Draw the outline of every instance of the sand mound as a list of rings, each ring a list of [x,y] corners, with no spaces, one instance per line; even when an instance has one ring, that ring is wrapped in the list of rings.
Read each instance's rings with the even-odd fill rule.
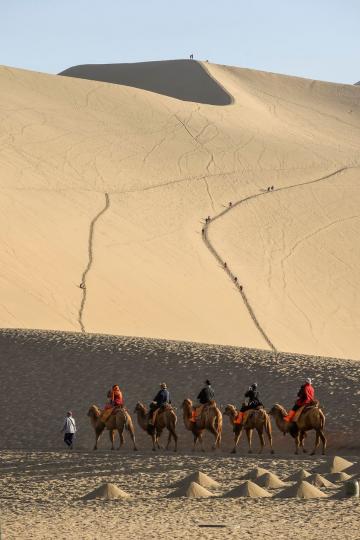
[[[277,494],[277,497],[282,498],[293,498],[291,497],[297,498],[306,499],[326,497],[328,496],[318,489],[318,488],[304,480],[295,485],[288,488]]]
[[[303,480],[311,475],[311,473],[310,473],[304,469],[300,469],[294,473],[287,478],[287,481],[299,481]]]
[[[195,482],[191,482],[190,485],[186,485],[182,486],[177,490],[169,494],[168,497],[178,497],[199,498],[210,497],[214,496],[212,493],[197,483]]]
[[[159,61],[119,64],[94,64],[73,66],[60,73],[60,75],[128,86],[153,92],[186,101],[222,106],[231,104],[232,100],[230,95],[208,73],[198,61],[186,60],[171,60],[169,61]]]
[[[257,485],[269,489],[276,489],[282,487],[286,485],[279,477],[274,474],[270,472],[267,472],[260,476],[255,480]]]
[[[189,486],[190,483],[193,482],[205,488],[216,488],[220,486],[220,484],[212,478],[205,474],[200,471],[197,471],[178,481],[171,486],[174,487],[180,487]]]
[[[314,473],[337,473],[342,472],[348,468],[354,465],[353,463],[339,456],[335,456],[328,461],[320,465],[313,470]]]
[[[316,473],[311,475],[306,478],[306,481],[313,485],[317,487],[334,488],[336,487],[334,483],[333,483],[329,480],[318,473]]]
[[[248,497],[252,498],[267,497],[273,497],[270,493],[255,483],[249,480],[248,480],[243,483],[232,490],[224,494],[223,497],[235,498],[238,497]]]
[[[326,475],[326,479],[332,482],[344,482],[350,479],[351,477],[350,475],[345,472],[342,472],[338,473],[327,473]]]
[[[331,498],[338,499],[354,497],[358,499],[359,491],[359,486],[356,485],[356,480],[348,480],[350,481],[346,481],[339,491],[334,494]]]
[[[265,469],[260,467],[256,467],[250,471],[245,475],[243,477],[244,480],[248,480],[246,479],[252,480],[256,479],[265,474],[269,473],[269,471]]]
[[[105,483],[100,486],[96,489],[83,497],[84,500],[101,499],[107,500],[116,499],[121,499],[128,498],[131,496],[111,483]]]

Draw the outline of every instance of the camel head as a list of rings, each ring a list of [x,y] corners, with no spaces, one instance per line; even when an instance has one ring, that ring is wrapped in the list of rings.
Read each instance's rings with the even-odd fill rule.
[[[231,404],[227,404],[226,406],[223,414],[227,416],[232,417],[236,416],[237,412],[237,410],[235,406]]]
[[[87,415],[88,416],[92,418],[96,418],[100,416],[101,413],[99,409],[96,405],[92,405],[89,409]]]
[[[280,415],[282,418],[286,416],[287,414],[287,412],[282,405],[278,404],[275,404],[270,410],[268,414],[275,417]]]
[[[138,412],[144,415],[148,412],[147,411],[146,407],[143,403],[139,402],[137,402],[137,403],[134,410],[135,413],[139,413]]]
[[[193,405],[191,399],[187,398],[185,399],[184,400],[181,406],[181,407],[183,410],[190,409],[192,406]]]

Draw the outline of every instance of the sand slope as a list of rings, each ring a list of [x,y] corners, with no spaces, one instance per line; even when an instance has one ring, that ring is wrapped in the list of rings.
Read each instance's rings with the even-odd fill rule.
[[[0,67],[0,139],[1,237],[0,324],[5,327],[75,330],[269,348],[269,340],[277,349],[357,359],[360,342],[359,282],[358,151],[360,140],[360,89],[356,86],[325,83],[237,68],[184,62],[174,83],[184,100],[211,92],[209,79],[233,98],[231,106],[210,105],[186,101],[132,87]],[[209,225],[207,238],[244,286],[247,304],[201,238],[202,218],[222,212],[229,201],[236,202],[258,195],[238,205]],[[146,82],[149,68],[137,66],[138,75]],[[161,63],[155,69],[165,71],[181,64]],[[270,184],[280,191],[263,192]],[[194,79],[193,69],[202,74]],[[83,280],[87,289],[78,288]]]

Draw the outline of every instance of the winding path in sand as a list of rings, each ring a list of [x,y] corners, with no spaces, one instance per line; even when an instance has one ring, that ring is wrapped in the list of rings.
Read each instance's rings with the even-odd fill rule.
[[[103,208],[97,213],[91,221],[90,225],[88,241],[88,262],[86,267],[82,275],[81,280],[80,287],[82,290],[82,298],[78,316],[78,321],[82,332],[86,331],[84,326],[83,317],[87,296],[86,279],[87,275],[90,270],[93,263],[94,254],[93,253],[93,243],[95,224],[103,214],[107,211],[110,206],[110,198],[108,193],[105,193],[105,204]]]
[[[277,348],[271,340],[259,321],[249,300],[244,290],[244,287],[239,280],[237,276],[228,266],[225,259],[222,257],[209,238],[209,228],[215,221],[219,219],[239,205],[251,200],[274,193],[321,182],[333,177],[347,170],[359,168],[355,165],[351,165],[347,166],[344,166],[331,173],[319,178],[307,182],[299,183],[274,189],[269,191],[267,190],[263,192],[254,194],[239,200],[233,203],[211,218],[210,221],[205,221],[202,233],[202,238],[206,246],[221,266],[236,287],[240,294],[251,318],[259,332],[262,336],[272,351],[277,352]]]

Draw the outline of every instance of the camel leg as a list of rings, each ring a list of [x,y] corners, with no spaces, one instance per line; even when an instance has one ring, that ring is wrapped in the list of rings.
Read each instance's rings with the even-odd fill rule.
[[[115,435],[114,430],[109,430],[109,436],[111,444],[111,450],[114,450],[114,439]]]
[[[269,441],[270,449],[270,453],[273,454],[274,454],[273,443],[272,438],[271,427],[268,426],[264,429],[266,429],[266,433]]]
[[[178,436],[175,431],[174,429],[173,433],[174,443],[174,451],[177,452]]]
[[[204,452],[205,452],[205,450],[203,446],[203,435],[202,433],[198,433],[196,436],[196,442],[199,442],[201,451]],[[195,443],[194,445],[194,450],[195,448]],[[194,436],[195,438],[195,435]]]
[[[169,429],[168,435],[168,439],[165,449],[168,450],[169,448],[170,443],[171,441],[172,435],[170,430]]]
[[[320,435],[318,430],[316,430],[315,443],[313,450],[310,455],[314,455],[316,454],[316,450],[318,447],[320,443]]]
[[[307,451],[304,445],[305,438],[306,436],[306,434],[303,430],[301,433],[300,431],[299,439],[300,447],[302,448],[303,452],[303,453],[307,453]]]
[[[93,449],[94,451],[98,449],[98,442],[100,437],[102,433],[104,428],[100,429],[96,429],[95,432],[95,444]]]
[[[253,430],[251,429],[245,429],[248,442],[248,453],[252,453],[252,438]]]
[[[259,453],[261,454],[265,445],[265,443],[262,429],[257,429],[258,437],[259,435],[260,445],[260,451]]]
[[[169,432],[168,442],[166,448],[168,450],[171,440],[171,438],[173,438],[175,447],[174,450],[176,453],[177,449],[177,440],[178,438],[174,428],[169,426],[168,428]]]
[[[319,433],[319,434],[322,444],[322,455],[325,455],[326,452],[327,442],[326,438],[322,430],[320,428]]]
[[[120,437],[119,448],[118,447],[119,451],[124,444],[124,439],[123,428],[122,430],[118,429],[119,439]]]
[[[298,455],[299,451],[300,442],[300,438],[299,431],[295,437],[295,443],[296,449],[295,454]]]
[[[195,433],[193,433],[193,446],[192,451],[194,452],[196,450],[196,446],[198,439],[198,435]]]
[[[135,438],[135,434],[133,424],[128,421],[126,424],[126,428],[130,435],[131,441],[132,439],[133,446],[133,450],[136,451],[137,451],[137,448]]]
[[[212,447],[212,450],[215,450],[217,448],[218,440],[218,433],[214,426],[209,426],[209,431],[214,435],[215,439],[214,443]]]
[[[242,426],[240,426],[240,428],[238,432],[235,432],[234,441],[234,446],[232,451],[230,452],[234,454],[236,453],[236,449],[241,437],[242,430]]]
[[[156,447],[157,439],[156,433],[155,432],[151,434],[152,441],[153,445],[152,450],[155,451],[156,451]]]

